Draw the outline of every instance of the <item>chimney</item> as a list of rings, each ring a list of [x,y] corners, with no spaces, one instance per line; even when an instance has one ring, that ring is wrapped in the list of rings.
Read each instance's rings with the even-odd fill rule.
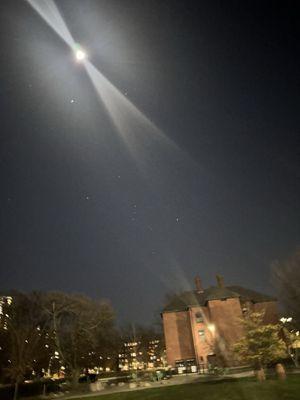
[[[199,276],[196,276],[195,279],[196,292],[199,293],[203,293],[204,291],[203,289],[201,280]]]
[[[217,274],[216,277],[217,281],[217,285],[219,288],[223,288],[225,287],[224,283],[224,279],[222,275]]]

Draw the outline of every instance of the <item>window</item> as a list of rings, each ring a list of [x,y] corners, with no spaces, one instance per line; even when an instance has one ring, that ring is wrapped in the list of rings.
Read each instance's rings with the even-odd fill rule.
[[[202,342],[206,341],[205,340],[205,331],[204,330],[200,330],[198,332],[201,343]]]
[[[198,312],[195,314],[196,318],[196,323],[203,323],[203,316],[201,312]]]

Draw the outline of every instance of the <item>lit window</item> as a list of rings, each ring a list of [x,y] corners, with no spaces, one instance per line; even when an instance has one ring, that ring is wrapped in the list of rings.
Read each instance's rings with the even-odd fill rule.
[[[200,330],[198,332],[201,343],[202,342],[206,341],[205,340],[205,331],[204,330]]]

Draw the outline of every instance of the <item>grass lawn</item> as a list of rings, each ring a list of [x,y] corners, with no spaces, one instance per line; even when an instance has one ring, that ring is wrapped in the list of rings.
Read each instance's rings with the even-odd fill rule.
[[[290,376],[284,383],[276,380],[270,379],[262,383],[259,383],[253,380],[247,379],[231,381],[209,382],[197,383],[181,385],[136,391],[89,397],[86,397],[82,400],[197,400],[239,400],[243,399],[248,400],[300,400],[300,376]]]

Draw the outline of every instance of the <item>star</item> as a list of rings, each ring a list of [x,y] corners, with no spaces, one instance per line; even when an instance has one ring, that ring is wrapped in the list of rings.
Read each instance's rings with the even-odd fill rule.
[[[70,103],[74,103],[75,101],[76,100],[72,99],[71,98]]]
[[[88,196],[86,196],[85,199],[88,200],[91,198]]]

